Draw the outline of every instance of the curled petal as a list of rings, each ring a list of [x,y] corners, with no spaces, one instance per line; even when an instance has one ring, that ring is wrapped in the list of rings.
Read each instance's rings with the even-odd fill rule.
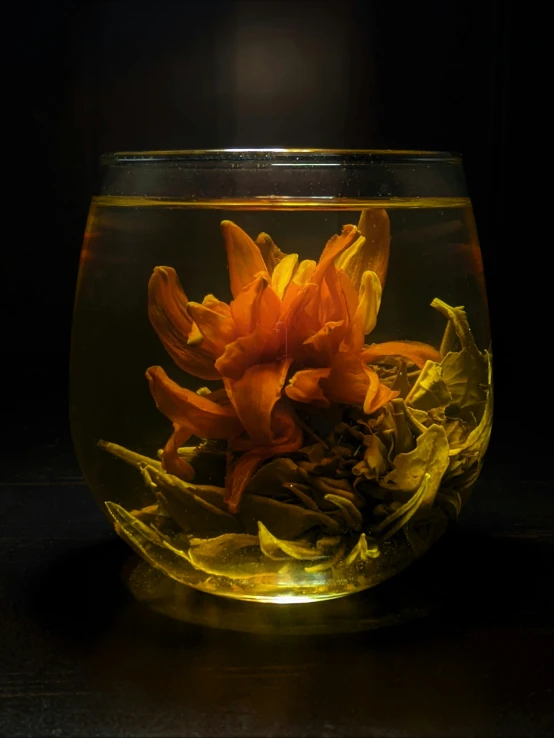
[[[273,272],[271,282],[273,289],[280,299],[282,298],[288,285],[290,283],[298,264],[298,254],[290,254],[286,256],[278,263]]]
[[[312,404],[322,407],[327,407],[331,404],[326,397],[319,381],[328,377],[330,372],[330,368],[323,368],[321,369],[311,369],[301,370],[295,373],[289,382],[285,390],[288,397],[293,401]]]
[[[328,268],[342,252],[350,246],[359,237],[360,233],[354,225],[344,225],[340,236],[335,234],[331,238],[327,243],[322,253],[317,266],[312,275],[311,281],[317,284],[321,284]]]
[[[221,357],[217,359],[215,366],[218,372],[218,376],[238,380],[244,373],[247,369],[260,361],[266,345],[266,335],[263,328],[259,327],[249,335],[238,338],[227,346]]]
[[[272,429],[272,414],[275,406],[280,397],[287,373],[291,363],[289,358],[282,361],[256,365],[248,368],[239,380],[225,380],[225,387],[238,416],[252,441],[261,445],[270,445],[274,440]]]
[[[302,287],[288,305],[285,299],[280,320],[281,326],[281,331],[285,341],[285,353],[294,352],[301,346],[305,340],[316,333],[322,327],[317,314],[318,286],[313,283],[308,283]]]
[[[242,289],[252,282],[258,273],[262,272],[267,274],[266,266],[259,247],[243,230],[231,221],[226,220],[221,223],[221,229],[225,242],[229,269],[231,292],[235,298]]]
[[[283,410],[275,411],[274,426],[277,430],[278,436],[273,444],[266,446],[257,446],[247,451],[229,467],[226,478],[226,487],[225,500],[231,513],[237,513],[243,492],[253,473],[263,461],[280,454],[291,453],[302,447],[303,443],[303,434],[290,415]]]
[[[362,332],[364,336],[372,332],[375,327],[381,302],[382,292],[381,283],[377,274],[371,271],[367,271],[362,275],[362,279],[359,296],[359,303],[355,318],[355,322],[359,322]]]
[[[185,444],[193,433],[188,426],[181,426],[174,424],[174,432],[164,447],[162,454],[162,464],[164,469],[168,472],[186,481],[191,481],[194,477],[194,469],[190,463],[178,453],[178,449]]]
[[[391,390],[380,382],[377,373],[367,367],[364,370],[368,379],[368,386],[363,407],[365,413],[370,414],[381,408],[385,404],[399,395],[399,392]]]
[[[342,269],[336,267],[336,272],[340,283],[340,287],[346,307],[349,322],[353,320],[358,307],[359,296],[357,290],[348,276]]]
[[[218,299],[212,294],[209,294],[204,297],[202,304],[203,306],[212,310],[222,316],[227,317],[231,317],[230,307],[228,304]]]
[[[202,379],[216,379],[220,376],[214,366],[214,358],[210,350],[202,345],[188,345],[188,340],[192,332],[194,344],[193,321],[187,311],[188,300],[182,288],[175,270],[170,267],[156,267],[149,281],[148,288],[148,313],[150,321],[168,354],[182,370]]]
[[[269,275],[272,275],[275,268],[286,255],[282,252],[267,233],[261,232],[256,239],[256,243],[259,248],[265,263]]]
[[[336,266],[341,268],[348,274],[356,289],[360,288],[364,272],[371,271],[376,273],[382,285],[384,285],[388,267],[390,248],[390,222],[386,210],[382,209],[362,211],[358,226],[358,230],[361,235],[348,249],[342,252],[335,262]]]
[[[224,315],[202,304],[193,302],[189,302],[187,308],[190,315],[194,321],[202,340],[206,342],[206,347],[209,347],[215,357],[222,354],[227,344],[236,339],[236,331],[234,322],[230,315]]]
[[[243,432],[243,427],[231,405],[220,405],[207,397],[181,387],[168,377],[164,370],[160,367],[150,367],[146,373],[152,395],[158,409],[176,425],[190,429],[190,433],[204,438],[221,439],[235,438]]]
[[[374,363],[387,357],[398,356],[407,359],[421,369],[427,361],[440,362],[441,358],[439,351],[433,347],[427,344],[415,341],[392,341],[372,345],[364,349],[361,355],[365,364]]]
[[[327,398],[332,402],[356,405],[363,405],[368,389],[369,381],[365,366],[358,355],[352,352],[339,352],[333,360],[328,378],[320,381]]]
[[[346,301],[343,292],[341,279],[336,268],[331,264],[328,268],[323,281],[321,285],[319,299],[319,318],[322,324],[332,321],[346,321],[348,318],[348,313]]]
[[[345,341],[345,347],[349,349],[358,351],[363,348],[365,335],[371,333],[375,327],[380,306],[382,293],[381,285],[378,276],[373,272],[367,271],[363,273],[360,289],[358,306],[347,337]]]
[[[281,303],[278,297],[270,285],[267,275],[260,275],[240,292],[230,305],[231,314],[239,336],[250,335],[256,328],[261,327],[267,331],[273,331],[279,318],[281,310]]]
[[[304,346],[307,350],[307,355],[311,361],[321,364],[329,365],[332,361],[335,354],[339,351],[339,347],[345,335],[346,328],[345,321],[332,321],[327,323],[316,333],[304,341]]]

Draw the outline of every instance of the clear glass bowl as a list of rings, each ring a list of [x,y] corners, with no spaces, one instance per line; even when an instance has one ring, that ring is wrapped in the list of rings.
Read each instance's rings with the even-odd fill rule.
[[[490,435],[492,415],[491,356],[485,286],[478,238],[459,157],[438,151],[231,151],[119,153],[102,158],[102,186],[92,202],[83,247],[75,304],[71,372],[72,431],[80,463],[94,496],[119,533],[148,563],[180,582],[210,593],[248,600],[283,602],[323,600],[369,588],[401,571],[431,547],[461,510],[478,476]]]

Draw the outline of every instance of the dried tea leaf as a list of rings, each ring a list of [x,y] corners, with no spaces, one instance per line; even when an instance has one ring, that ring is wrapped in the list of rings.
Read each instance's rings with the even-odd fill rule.
[[[318,510],[318,506],[314,499],[310,495],[310,487],[307,485],[299,485],[291,483],[285,484],[286,488],[296,496],[306,508],[313,510]]]
[[[241,523],[229,513],[221,498],[212,495],[212,499],[207,499],[203,496],[196,493],[198,486],[187,483],[175,476],[160,470],[148,468],[149,474],[158,487],[159,493],[168,511],[177,524],[186,532],[218,533],[239,532],[243,530]]]
[[[365,533],[362,533],[357,542],[350,552],[341,563],[341,566],[347,567],[351,565],[358,559],[364,562],[376,558],[380,556],[380,552],[378,542],[373,539],[368,540]]]
[[[317,443],[311,446],[304,447],[298,452],[307,456],[310,463],[314,464],[318,464],[322,462],[325,458],[326,452],[325,446],[321,443]]]
[[[245,526],[247,532],[257,532],[259,521],[274,532],[274,535],[284,539],[294,539],[311,529],[316,527],[335,532],[341,531],[341,525],[331,517],[322,512],[308,509],[295,505],[256,495],[244,495],[239,512],[237,516]]]
[[[143,523],[118,504],[108,501],[106,507],[115,524],[116,532],[140,555],[153,566],[178,581],[183,581],[186,577],[186,564],[190,562],[186,552],[173,547],[167,538]]]
[[[439,508],[433,508],[428,515],[423,521],[411,522],[402,529],[417,558],[425,553],[433,543],[437,541],[444,533],[448,523],[448,519]]]
[[[340,509],[342,515],[347,526],[356,531],[361,530],[363,522],[362,516],[358,508],[349,500],[335,494],[325,494],[325,500],[333,504]]]
[[[396,371],[396,375],[390,389],[394,391],[398,391],[400,398],[406,398],[411,390],[411,384],[409,380],[406,362],[402,361],[399,368]]]
[[[326,554],[315,547],[311,541],[307,540],[286,540],[280,539],[275,536],[260,522],[258,523],[259,537],[259,545],[264,555],[274,560],[287,560],[291,558],[301,560],[316,560],[325,558]]]
[[[442,490],[437,498],[439,505],[445,512],[448,517],[455,518],[460,514],[462,506],[462,500],[460,494],[454,489]]]
[[[482,416],[477,426],[469,434],[463,443],[451,446],[450,455],[454,456],[463,451],[468,454],[475,454],[480,462],[481,461],[487,449],[490,438],[492,427],[493,403],[492,374],[492,360],[490,352],[485,352],[485,359],[487,363],[487,378],[488,390],[485,391],[486,397],[485,405]]]
[[[407,405],[405,405],[405,411],[408,422],[412,430],[417,436],[426,431],[428,427],[426,424],[429,420],[429,416],[426,411],[418,410]]]
[[[217,537],[205,539],[195,538],[190,539],[190,547],[188,553],[188,558],[194,567],[210,575],[223,576],[231,579],[238,578],[249,578],[263,573],[266,569],[262,562],[259,549],[259,541],[257,536],[245,534],[225,534]]]
[[[285,485],[302,483],[304,481],[296,463],[290,459],[286,458],[277,458],[259,468],[257,472],[252,476],[245,489],[244,495],[253,494],[264,496],[285,499],[291,498]]]
[[[488,384],[488,363],[487,358],[477,347],[467,320],[467,316],[463,308],[453,308],[436,298],[431,302],[431,306],[440,311],[451,323],[455,331],[461,346],[461,351],[447,353],[441,362],[442,378],[452,397],[452,403],[459,407],[461,411],[472,412],[480,419],[484,409]]]
[[[303,570],[307,573],[318,573],[329,570],[339,563],[343,557],[345,549],[344,543],[341,543],[332,555],[320,563],[307,567]]]
[[[421,485],[417,491],[410,497],[407,502],[399,506],[381,522],[373,528],[374,532],[382,535],[382,540],[388,540],[410,520],[420,508],[423,502],[428,496],[428,487],[431,480],[431,475],[425,471]]]
[[[356,477],[361,475],[370,480],[377,480],[387,472],[390,467],[387,459],[388,449],[377,435],[369,435],[364,438],[364,459],[353,467],[352,472]]]
[[[428,360],[421,371],[412,389],[406,398],[406,404],[414,408],[421,410],[428,411],[432,408],[445,407],[452,402],[452,396],[443,378],[443,371],[442,366],[432,361]]]
[[[449,446],[444,427],[434,424],[418,437],[416,448],[410,452],[397,455],[394,461],[394,469],[381,481],[381,485],[394,492],[397,499],[404,500],[421,489],[425,478],[429,475],[425,497],[421,502],[423,507],[428,507],[432,505],[444,474],[449,466]]]
[[[394,429],[394,448],[395,454],[406,453],[414,449],[415,444],[414,437],[410,427],[408,412],[405,401],[401,398],[395,398],[390,403]]]
[[[102,440],[98,440],[98,446],[121,459],[126,463],[139,469],[146,465],[153,467],[157,469],[163,469],[160,461],[142,455],[129,450],[117,444]]]

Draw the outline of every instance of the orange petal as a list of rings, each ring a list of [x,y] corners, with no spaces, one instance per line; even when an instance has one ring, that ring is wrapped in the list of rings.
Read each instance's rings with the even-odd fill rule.
[[[279,298],[282,298],[286,289],[291,281],[298,265],[298,254],[289,254],[282,259],[274,269],[271,280],[272,287]]]
[[[235,324],[230,314],[226,316],[202,304],[193,302],[189,302],[187,306],[187,310],[194,321],[201,336],[206,342],[205,346],[210,349],[214,356],[218,356],[222,354],[229,342],[235,340],[236,336]]]
[[[301,370],[295,373],[289,382],[285,390],[288,397],[293,401],[312,404],[322,407],[327,407],[331,404],[326,397],[320,384],[320,380],[328,377],[330,372],[330,368],[324,368],[320,369],[311,369]]]
[[[265,263],[268,272],[271,276],[275,268],[286,255],[279,249],[268,234],[261,232],[256,239],[256,243],[259,248]]]
[[[334,357],[328,378],[320,381],[326,397],[332,402],[357,405],[363,405],[368,390],[369,380],[365,366],[358,355],[350,352],[340,352]]]
[[[340,288],[342,292],[346,307],[349,320],[353,320],[358,307],[359,296],[357,291],[349,277],[342,269],[336,268],[336,272],[340,283]]]
[[[260,361],[266,345],[267,336],[263,328],[259,327],[249,335],[241,337],[227,346],[221,357],[218,358],[215,364],[219,376],[238,380],[244,373],[247,369]]]
[[[221,228],[225,243],[227,255],[230,279],[231,291],[235,298],[240,291],[254,280],[258,273],[263,272],[269,277],[263,257],[259,248],[253,240],[239,227],[231,221],[226,220],[221,223]]]
[[[181,387],[168,377],[164,370],[160,367],[152,367],[147,370],[146,374],[154,400],[158,409],[176,425],[189,428],[191,433],[203,438],[225,439],[234,438],[243,432],[242,425],[231,405],[221,405],[206,397]]]
[[[231,317],[230,306],[226,303],[221,301],[211,294],[207,294],[202,301],[202,305],[225,317]]]
[[[269,283],[267,275],[260,275],[243,289],[231,303],[230,310],[239,336],[250,335],[256,328],[261,327],[268,331],[273,331],[280,315],[281,309],[281,302]]]
[[[335,354],[339,351],[339,347],[345,335],[346,328],[345,321],[336,321],[326,323],[319,331],[303,342],[306,349],[306,356],[312,362],[328,366],[332,361]]]
[[[399,356],[408,359],[420,369],[425,365],[426,361],[430,360],[436,362],[441,362],[441,357],[439,351],[433,347],[424,343],[413,341],[391,341],[378,344],[374,344],[366,348],[362,352],[362,360],[366,363],[373,363],[391,356]]]
[[[283,299],[283,311],[287,310],[299,292],[301,288],[305,286],[310,280],[317,266],[315,261],[311,260],[304,260],[300,262],[292,279],[285,291]]]
[[[345,347],[351,350],[359,351],[363,348],[365,336],[373,331],[375,327],[380,306],[382,293],[381,285],[378,277],[374,272],[366,271],[362,276],[359,297],[359,301],[357,309],[348,334],[345,340]]]
[[[386,404],[391,400],[399,396],[399,391],[393,391],[383,384],[379,383],[377,391],[370,396],[366,396],[364,403],[364,411],[367,415],[375,412]]]
[[[184,426],[174,425],[174,432],[163,449],[162,456],[162,466],[168,472],[177,476],[186,481],[191,481],[194,477],[194,469],[189,462],[178,454],[178,449],[183,446],[193,433],[189,427]]]
[[[368,387],[364,401],[363,409],[366,414],[370,414],[374,412],[391,400],[399,395],[399,392],[391,390],[380,382],[377,373],[366,367],[365,372],[368,378]]]
[[[280,321],[282,325],[281,330],[284,337],[283,342],[283,348],[285,352],[295,355],[306,339],[313,335],[322,327],[317,314],[318,286],[313,283],[306,283],[298,292],[288,305],[284,302]],[[316,306],[310,309],[315,302]]]
[[[360,234],[357,228],[352,225],[344,225],[340,236],[335,234],[328,241],[322,253],[317,266],[310,280],[317,284],[321,283],[328,268],[342,252],[350,246],[358,238]]]
[[[337,269],[331,264],[328,268],[321,286],[319,304],[319,318],[322,324],[332,321],[345,321],[348,317],[348,311],[345,297],[343,293],[342,285],[342,281]]]
[[[226,487],[225,500],[231,513],[237,513],[244,489],[255,470],[264,460],[280,454],[292,453],[303,446],[303,435],[301,430],[290,416],[283,409],[275,412],[275,426],[280,428],[280,433],[274,444],[267,446],[258,446],[244,453],[228,470],[226,478]]]
[[[239,380],[225,379],[225,387],[238,416],[252,441],[261,445],[270,445],[274,440],[272,429],[272,415],[275,405],[280,398],[287,373],[291,363],[291,359],[285,359],[279,362],[255,365],[248,368]]]
[[[193,328],[193,322],[187,311],[188,299],[183,291],[178,277],[174,269],[170,267],[156,267],[149,281],[148,288],[148,315],[152,325],[169,355],[181,369],[197,377],[204,379],[218,379],[219,375],[214,366],[214,360],[211,352],[201,345],[189,346],[187,342]]]
[[[382,209],[362,211],[358,225],[358,229],[362,236],[337,258],[335,264],[346,272],[352,281],[356,289],[360,288],[364,272],[369,271],[375,272],[384,287],[388,266],[390,250],[390,222],[386,210]]]

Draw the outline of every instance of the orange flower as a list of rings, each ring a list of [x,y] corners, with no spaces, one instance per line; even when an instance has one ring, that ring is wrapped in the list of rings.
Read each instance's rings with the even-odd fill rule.
[[[181,369],[201,379],[223,379],[224,389],[204,396],[179,387],[158,366],[146,372],[157,407],[174,423],[174,433],[164,448],[162,462],[167,471],[190,480],[194,469],[178,453],[178,448],[191,436],[229,439],[230,449],[242,454],[229,465],[226,482],[229,509],[236,512],[244,488],[255,469],[267,458],[299,449],[304,439],[291,411],[290,401],[326,407],[333,403],[361,405],[366,413],[373,413],[398,394],[380,383],[377,373],[367,364],[392,354],[404,356],[421,368],[427,359],[440,360],[437,350],[424,344],[399,341],[365,347],[365,338],[375,327],[388,265],[390,242],[389,218],[383,209],[363,212],[357,227],[348,224],[328,241],[317,264],[310,260],[299,261],[298,254],[283,254],[267,234],[260,234],[256,243],[234,223],[225,220],[221,225],[228,259],[232,300],[229,305],[208,294],[201,304],[188,300],[172,267],[156,267],[149,283],[149,317],[166,350]]]

